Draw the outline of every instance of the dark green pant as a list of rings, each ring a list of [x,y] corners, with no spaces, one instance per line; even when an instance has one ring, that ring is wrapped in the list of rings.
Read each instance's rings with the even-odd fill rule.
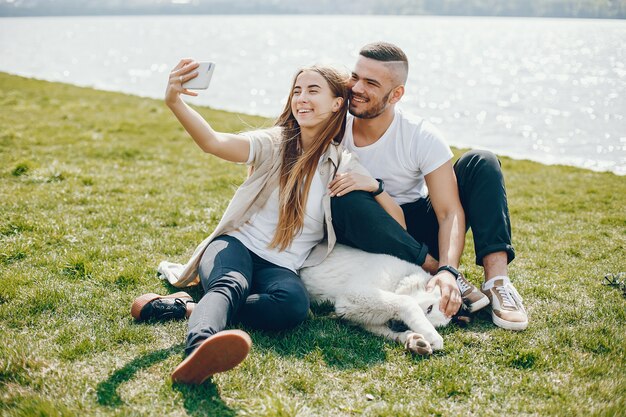
[[[201,260],[198,271],[205,294],[196,306],[189,320],[186,347],[186,353],[190,354],[204,340],[238,321],[251,328],[267,330],[279,330],[291,328],[305,320],[309,309],[309,297],[301,279],[295,272],[267,261],[250,251],[235,237],[224,235],[212,241],[207,248]]]
[[[390,217],[368,192],[359,191],[331,199],[333,224],[337,237],[337,241],[373,253],[385,253],[419,265],[423,265],[427,253],[438,260],[438,222],[430,201],[426,198],[402,205],[407,225],[407,232]],[[454,165],[461,202],[465,213],[467,229],[472,228],[477,264],[482,265],[483,257],[493,252],[506,251],[510,263],[516,255],[511,242],[511,227],[505,186],[499,160],[493,153],[486,151],[470,151],[462,156]]]

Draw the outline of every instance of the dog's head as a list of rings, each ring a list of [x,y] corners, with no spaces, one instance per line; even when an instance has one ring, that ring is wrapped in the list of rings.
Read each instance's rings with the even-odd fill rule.
[[[422,293],[425,295],[419,301],[420,306],[424,312],[425,315],[434,327],[441,327],[453,322],[460,325],[468,324],[470,315],[467,306],[463,303],[456,314],[452,317],[446,317],[444,313],[439,308],[441,297],[441,291],[439,286],[435,286],[432,291]]]
[[[432,291],[422,293],[419,300],[419,304],[427,318],[434,327],[441,327],[447,325],[452,319],[446,316],[439,308],[441,297],[441,291],[439,286],[435,286]]]

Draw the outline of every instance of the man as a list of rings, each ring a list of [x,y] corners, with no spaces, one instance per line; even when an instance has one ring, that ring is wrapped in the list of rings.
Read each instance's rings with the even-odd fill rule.
[[[395,107],[404,94],[408,71],[408,59],[396,45],[380,42],[366,45],[361,51],[350,80],[351,96],[348,119],[343,145],[358,156],[374,178],[349,173],[337,176],[331,186],[333,221],[338,241],[373,253],[386,253],[417,264],[435,275],[428,285],[428,290],[439,284],[443,295],[440,308],[448,317],[457,312],[464,297],[472,312],[491,304],[493,321],[498,326],[512,330],[524,330],[529,322],[521,299],[508,277],[508,264],[516,257],[511,242],[511,232],[506,192],[499,162],[491,152],[473,151],[464,155],[453,165],[451,161],[452,153],[435,128],[423,119],[409,116]],[[464,246],[465,232],[470,226],[473,231],[477,265],[483,266],[485,281],[480,292],[457,271]],[[403,209],[407,227],[406,231],[384,211],[372,197],[385,189]]]

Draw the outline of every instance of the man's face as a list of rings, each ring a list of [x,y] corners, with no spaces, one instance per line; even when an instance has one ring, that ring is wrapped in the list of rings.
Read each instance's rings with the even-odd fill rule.
[[[356,117],[367,119],[371,119],[376,117],[385,112],[390,107],[389,98],[395,86],[393,83],[391,72],[382,62],[361,56],[359,56],[350,80],[349,85],[351,92],[349,107],[350,113]]]

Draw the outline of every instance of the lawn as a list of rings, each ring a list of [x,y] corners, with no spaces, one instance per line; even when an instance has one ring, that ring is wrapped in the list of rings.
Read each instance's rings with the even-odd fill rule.
[[[245,177],[245,169],[200,152],[161,101],[27,79],[0,73],[0,368],[0,414],[8,416],[133,416],[334,416],[507,415],[626,416],[626,299],[619,289],[603,285],[604,274],[626,271],[626,176],[501,158],[507,183],[517,259],[511,265],[511,278],[524,298],[530,318],[529,329],[518,333],[495,328],[487,313],[479,313],[467,327],[451,326],[442,330],[446,349],[428,358],[412,357],[396,345],[336,319],[326,306],[315,306],[308,320],[293,331],[280,333],[250,332],[254,343],[250,357],[240,366],[195,388],[171,383],[170,373],[182,358],[186,322],[136,324],[129,314],[132,299],[145,292],[167,293],[176,291],[156,277],[156,267],[161,260],[186,261],[192,250],[215,227],[232,194]],[[267,119],[201,108],[197,109],[219,130],[237,131],[272,125]],[[473,283],[481,283],[481,273],[473,263],[473,248],[469,239],[461,265]]]

